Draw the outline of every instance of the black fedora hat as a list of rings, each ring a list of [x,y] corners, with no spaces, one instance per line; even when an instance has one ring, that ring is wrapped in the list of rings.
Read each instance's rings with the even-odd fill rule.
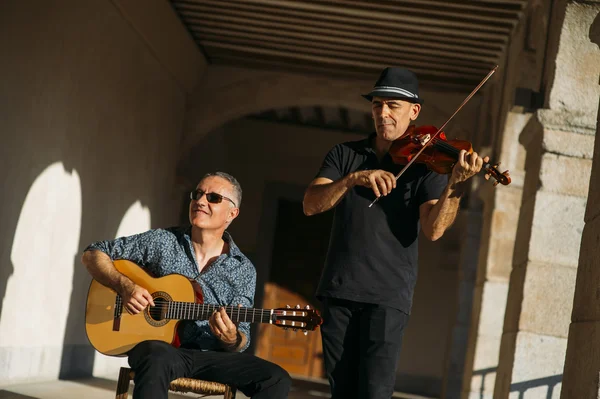
[[[382,72],[371,92],[361,96],[370,101],[375,97],[396,98],[419,104],[423,104],[423,99],[419,98],[418,87],[418,80],[415,74],[411,71],[407,69],[398,67],[386,67]]]

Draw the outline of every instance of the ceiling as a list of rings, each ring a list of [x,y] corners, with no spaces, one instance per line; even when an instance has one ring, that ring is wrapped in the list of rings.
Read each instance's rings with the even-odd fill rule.
[[[171,0],[172,5],[206,57],[209,63],[281,70],[346,78],[375,79],[385,65],[404,66],[416,72],[422,85],[434,89],[447,89],[470,92],[495,64],[502,64],[512,33],[523,15],[528,0],[468,0],[454,1],[432,0],[353,0]]]
[[[288,124],[313,127],[332,130],[339,132],[354,133],[368,135],[373,131],[373,123],[370,112],[363,112],[343,107],[338,108],[318,106],[312,107],[291,107],[274,109],[251,115],[248,118]]]

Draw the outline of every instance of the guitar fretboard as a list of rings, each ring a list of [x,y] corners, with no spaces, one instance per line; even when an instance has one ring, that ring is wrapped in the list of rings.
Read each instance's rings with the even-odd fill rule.
[[[219,310],[222,306],[209,304],[201,304],[185,302],[165,302],[151,308],[149,312],[154,313],[157,309],[161,314],[161,318],[187,320],[208,320],[214,312]],[[249,308],[232,306],[223,307],[230,319],[234,322],[270,323],[273,310],[269,309],[265,309]]]

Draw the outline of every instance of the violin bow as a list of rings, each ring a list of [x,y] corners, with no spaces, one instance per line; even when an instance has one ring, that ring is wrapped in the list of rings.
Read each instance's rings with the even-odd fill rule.
[[[445,127],[453,118],[464,106],[498,69],[498,65],[496,65],[482,80],[465,99],[459,107],[455,111],[447,120],[436,132],[411,159],[402,169],[395,177],[396,182],[400,177],[425,149],[428,145],[434,141],[434,140]],[[372,201],[368,207],[371,208],[382,196],[378,196]]]

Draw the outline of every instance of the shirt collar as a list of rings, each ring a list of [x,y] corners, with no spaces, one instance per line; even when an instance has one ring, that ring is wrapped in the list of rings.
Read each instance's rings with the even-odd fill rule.
[[[361,152],[366,153],[374,153],[375,151],[371,144],[376,135],[375,131],[368,136],[368,137],[363,140],[359,141],[360,146],[358,150]]]
[[[242,258],[244,255],[239,248],[235,243],[231,235],[228,231],[224,231],[223,235],[222,237],[224,241],[228,243],[229,247],[228,253],[220,255],[222,256],[225,255],[226,257],[231,258],[237,260],[241,262]],[[193,248],[192,244],[191,235],[191,225],[188,225],[185,229],[185,233],[184,233],[187,237],[189,244]]]
[[[243,254],[239,248],[235,243],[231,235],[228,231],[225,231],[223,235],[223,240],[229,244],[229,251],[228,256],[233,257],[239,260],[243,255]]]

